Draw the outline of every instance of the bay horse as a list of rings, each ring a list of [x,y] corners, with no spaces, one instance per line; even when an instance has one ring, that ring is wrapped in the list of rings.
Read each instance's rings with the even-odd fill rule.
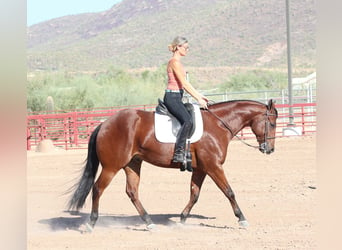
[[[147,229],[151,229],[155,227],[151,218],[140,201],[138,193],[141,167],[143,160],[158,167],[179,169],[181,163],[173,163],[172,159],[174,147],[174,143],[162,143],[157,141],[155,137],[154,112],[130,109],[126,109],[118,112],[110,117],[96,128],[91,135],[88,144],[88,153],[83,173],[78,183],[73,186],[74,190],[68,205],[70,211],[75,208],[77,212],[82,208],[89,193],[92,188],[92,205],[89,223],[85,223],[88,232],[92,231],[98,218],[99,212],[99,200],[105,189],[119,170],[124,169],[126,176],[126,193],[136,208],[142,220],[146,223]],[[258,144],[257,148],[263,153],[269,154],[274,151],[276,127],[276,120],[278,115],[274,102],[271,98],[267,104],[249,100],[237,100],[211,104],[207,110],[201,109],[203,121],[203,134],[200,140],[191,144],[192,164],[193,169],[190,186],[190,199],[180,216],[180,220],[184,224],[194,205],[198,200],[202,184],[208,174],[230,202],[231,206],[240,226],[244,227],[249,226],[235,199],[235,195],[226,178],[223,167],[227,154],[228,144],[239,131],[246,127],[250,127],[256,137]],[[99,163],[101,163],[102,170],[95,183],[95,179],[98,169]]]

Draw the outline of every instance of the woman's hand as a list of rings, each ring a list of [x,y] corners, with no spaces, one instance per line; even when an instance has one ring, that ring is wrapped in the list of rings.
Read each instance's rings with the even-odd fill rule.
[[[201,95],[202,99],[203,99],[207,102],[209,102],[209,98],[208,100],[205,96]]]
[[[202,108],[207,109],[208,108],[207,105],[208,99],[203,96],[202,97],[202,98],[198,100],[199,103]]]

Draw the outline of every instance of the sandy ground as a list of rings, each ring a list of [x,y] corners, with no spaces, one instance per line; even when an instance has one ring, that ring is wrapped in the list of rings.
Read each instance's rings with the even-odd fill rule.
[[[82,234],[76,229],[88,219],[91,207],[89,195],[85,206],[77,216],[64,211],[69,197],[63,193],[78,179],[86,154],[84,150],[67,151],[59,150],[49,153],[27,152],[28,203],[27,208],[27,249],[197,249],[314,249],[318,246],[315,240],[317,193],[315,151],[316,140],[314,136],[301,137],[278,138],[276,142],[276,151],[271,155],[266,156],[236,140],[229,145],[228,156],[224,167],[226,175],[235,193],[236,198],[250,225],[247,229],[239,227],[229,202],[208,176],[204,182],[199,200],[195,205],[185,225],[179,224],[179,215],[189,199],[189,184],[191,173],[156,167],[143,163],[140,188],[140,199],[157,226],[156,230],[148,231],[125,193],[125,176],[123,170],[118,174],[104,193],[100,201],[100,217],[92,234]]]

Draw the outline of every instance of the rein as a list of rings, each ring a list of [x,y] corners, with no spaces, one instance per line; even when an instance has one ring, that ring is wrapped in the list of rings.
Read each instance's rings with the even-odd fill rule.
[[[254,148],[258,149],[259,147],[260,146],[255,146],[248,143],[241,139],[240,137],[233,133],[232,129],[230,128],[228,124],[227,124],[219,117],[215,114],[208,108],[207,111],[222,123],[223,125],[232,135],[234,138],[234,136],[239,139],[239,141],[248,146]]]

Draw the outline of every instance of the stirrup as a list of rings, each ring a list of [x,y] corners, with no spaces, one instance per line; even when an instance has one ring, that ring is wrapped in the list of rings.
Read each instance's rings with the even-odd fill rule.
[[[180,152],[181,153],[175,153],[173,157],[172,162],[177,163],[184,163],[185,158],[185,154]]]
[[[192,158],[190,150],[190,148],[189,148],[186,153],[186,170],[190,172],[194,171],[193,170],[192,165]]]

